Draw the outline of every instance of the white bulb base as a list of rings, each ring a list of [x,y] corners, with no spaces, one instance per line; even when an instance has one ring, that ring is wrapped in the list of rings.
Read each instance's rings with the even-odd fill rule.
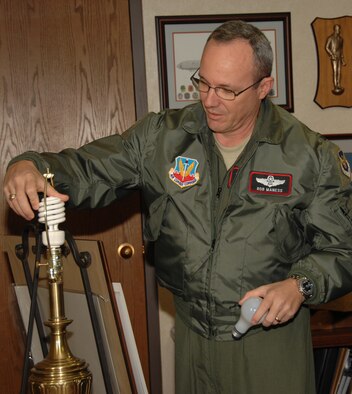
[[[253,316],[256,312],[260,305],[263,299],[259,297],[251,297],[244,302],[241,308],[241,315],[238,321],[235,325],[232,332],[232,336],[236,339],[240,339],[249,329],[253,324],[251,320]],[[263,316],[260,322],[266,317]]]
[[[48,246],[53,247],[58,247],[62,246],[65,242],[65,231],[59,230],[49,230],[49,241],[48,243],[47,232],[45,231],[42,232],[42,241],[45,246],[48,247]]]

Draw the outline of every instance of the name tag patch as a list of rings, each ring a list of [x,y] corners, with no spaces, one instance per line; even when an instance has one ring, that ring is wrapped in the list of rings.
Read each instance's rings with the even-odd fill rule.
[[[254,193],[261,194],[266,194],[286,196],[291,195],[292,189],[292,174],[281,174],[265,172],[258,172],[254,171],[250,173],[250,178],[249,191]]]

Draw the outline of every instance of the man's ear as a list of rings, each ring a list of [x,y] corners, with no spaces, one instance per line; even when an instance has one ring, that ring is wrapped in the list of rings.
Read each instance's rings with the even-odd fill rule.
[[[258,92],[259,96],[260,99],[264,99],[270,92],[273,86],[274,81],[273,77],[269,76],[271,77],[265,77],[261,82],[258,88]]]

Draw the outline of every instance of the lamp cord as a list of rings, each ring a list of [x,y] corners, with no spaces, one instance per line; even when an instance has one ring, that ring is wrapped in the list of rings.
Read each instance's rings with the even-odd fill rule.
[[[41,346],[44,357],[49,353],[45,341],[45,334],[37,303],[37,294],[39,278],[39,272],[40,268],[39,263],[41,258],[42,246],[40,233],[35,225],[29,225],[25,227],[22,237],[22,244],[16,246],[16,255],[22,262],[31,301],[29,316],[28,321],[27,335],[24,355],[22,379],[20,394],[27,394],[28,378],[31,359],[31,349],[33,332],[34,320],[36,321]],[[30,228],[34,230],[36,242],[35,249],[35,263],[33,275],[33,280],[31,277],[28,262],[29,245],[28,238]]]

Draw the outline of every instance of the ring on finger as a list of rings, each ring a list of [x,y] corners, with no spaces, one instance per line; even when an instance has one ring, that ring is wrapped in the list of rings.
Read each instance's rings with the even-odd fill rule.
[[[278,317],[277,315],[275,318],[275,319],[279,324],[281,321]]]
[[[11,202],[13,200],[16,199],[16,193],[11,193],[11,195],[10,193],[8,197]]]

